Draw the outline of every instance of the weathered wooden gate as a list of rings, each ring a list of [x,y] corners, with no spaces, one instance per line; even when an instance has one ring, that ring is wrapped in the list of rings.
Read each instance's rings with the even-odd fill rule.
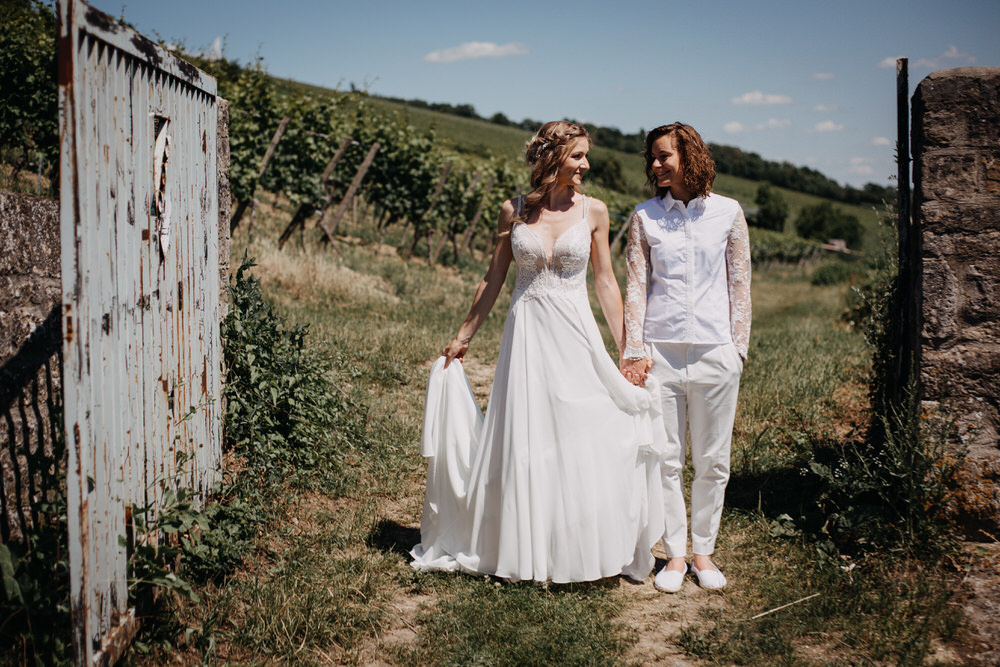
[[[218,205],[216,162],[217,104],[215,80],[80,0],[60,0],[59,68],[61,137],[61,216],[65,430],[69,455],[67,480],[73,633],[77,664],[113,663],[134,632],[135,618],[127,600],[126,549],[119,540],[129,534],[130,507],[157,507],[164,487],[179,485],[207,491],[216,479],[221,457],[221,347],[219,330]]]

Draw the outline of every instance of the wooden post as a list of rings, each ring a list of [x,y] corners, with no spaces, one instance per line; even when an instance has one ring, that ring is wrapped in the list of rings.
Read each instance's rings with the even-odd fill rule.
[[[482,198],[474,216],[464,237],[462,246],[466,252],[471,251],[472,243],[478,224],[484,210],[485,204],[488,196],[495,184],[496,180],[496,175],[492,174]]]
[[[457,258],[457,248],[453,228],[458,216],[458,211],[450,219],[445,229],[448,239],[452,244]],[[482,175],[481,171],[477,171],[463,193],[463,201],[476,187]],[[436,264],[439,256],[444,244],[443,239],[431,252],[429,248],[429,256],[430,264]]]
[[[324,232],[324,239],[332,243],[334,240],[333,235],[340,220],[374,159],[375,155],[381,146],[378,142],[374,142],[371,146],[363,162],[356,173],[329,226],[327,226],[325,213],[318,223]]]
[[[292,235],[295,229],[300,226],[305,227],[304,221],[317,210],[313,203],[303,203],[297,210],[292,219],[279,238],[278,243],[278,250],[282,249],[284,245]]]
[[[289,122],[289,117],[285,117],[281,121],[262,160],[256,177],[253,183],[253,189],[255,190],[258,183],[266,171],[267,166],[273,155],[278,145]],[[230,223],[230,232],[235,230],[250,201],[241,201]],[[250,197],[252,199],[252,191]]]
[[[910,384],[919,344],[919,330],[917,323],[918,296],[916,278],[919,238],[912,228],[910,205],[911,194],[910,188],[909,98],[908,75],[908,59],[900,58],[896,60],[897,72],[897,118],[898,218],[898,280],[896,294],[896,349],[893,377],[887,378],[890,389],[887,393],[901,416],[906,408],[906,392]],[[908,418],[916,419],[915,413]]]
[[[629,217],[620,229],[614,238],[611,244],[611,251],[615,254],[621,254],[621,241],[630,228],[631,221],[631,217]]]
[[[447,162],[444,167],[436,187],[431,197],[428,207],[422,215],[415,225],[415,232],[414,241],[411,245],[406,257],[409,258],[412,254],[416,246],[419,236],[419,232],[426,218],[430,215],[434,208],[437,200],[439,198],[452,167],[452,162]],[[433,242],[434,230],[430,228],[426,230],[426,238],[428,245],[428,260],[433,256]]]
[[[322,216],[331,202],[331,194],[326,191],[327,183],[335,168],[353,141],[352,137],[346,137],[325,168],[321,176],[320,185],[325,191],[323,202],[319,210]],[[298,225],[302,225],[303,231],[305,227],[305,220],[317,210],[316,204],[306,203],[301,205],[293,216],[291,221],[279,238],[277,249],[281,250]]]

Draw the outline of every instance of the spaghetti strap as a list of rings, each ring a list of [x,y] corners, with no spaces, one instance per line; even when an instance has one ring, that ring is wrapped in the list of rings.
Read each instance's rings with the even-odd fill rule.
[[[585,195],[584,197],[583,208],[583,216],[584,220],[587,216],[589,205],[590,197]]]
[[[517,200],[517,218],[521,218],[523,214],[523,201],[524,195],[518,195]]]

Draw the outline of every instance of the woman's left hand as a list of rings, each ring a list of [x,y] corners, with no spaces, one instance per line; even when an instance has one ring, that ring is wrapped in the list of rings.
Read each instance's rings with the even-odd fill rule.
[[[620,364],[620,369],[624,377],[636,386],[644,387],[649,369],[653,366],[651,361],[648,357],[640,359],[623,359]]]

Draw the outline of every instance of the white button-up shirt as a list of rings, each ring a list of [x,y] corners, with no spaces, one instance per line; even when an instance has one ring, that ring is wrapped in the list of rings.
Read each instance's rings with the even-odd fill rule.
[[[741,357],[747,357],[751,316],[750,295],[750,254],[748,230],[743,212],[737,201],[715,194],[692,199],[687,206],[667,192],[664,197],[647,200],[636,207],[631,218],[627,255],[628,275],[625,306],[626,358],[645,357],[644,342],[672,342],[698,344],[734,343]]]

